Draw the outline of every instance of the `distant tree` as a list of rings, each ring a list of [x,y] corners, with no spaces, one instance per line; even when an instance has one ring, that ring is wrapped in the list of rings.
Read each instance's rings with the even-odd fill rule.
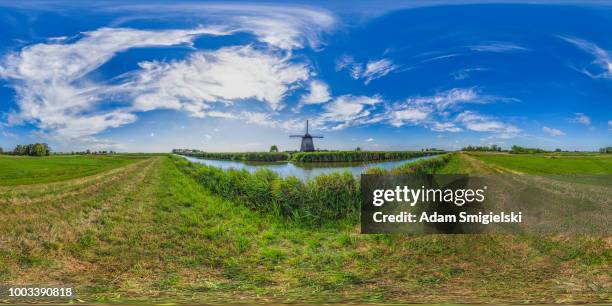
[[[358,147],[354,150],[357,151],[361,151],[363,150],[359,147]]]
[[[39,156],[47,156],[51,154],[51,151],[47,143],[34,143],[34,144],[20,145],[16,145],[12,153],[14,155],[18,155]]]
[[[45,147],[41,144],[39,143],[37,143],[32,146],[30,154],[32,156],[43,156],[47,155]]]
[[[605,147],[600,149],[600,153],[604,153],[608,154],[612,153],[612,147]]]
[[[0,154],[4,153],[3,152],[3,148],[1,146],[0,148]]]
[[[272,145],[270,148],[270,152],[279,152],[279,150],[277,146],[276,145]]]
[[[502,150],[503,149],[499,146],[494,144],[489,147],[487,146],[475,146],[469,145],[461,149],[464,151],[486,151],[501,152]]]
[[[561,152],[563,151],[559,148],[557,148],[556,147],[555,152]]]
[[[546,152],[545,150],[538,148],[527,148],[515,145],[513,145],[510,151],[510,153],[519,154],[527,154],[542,153]]]

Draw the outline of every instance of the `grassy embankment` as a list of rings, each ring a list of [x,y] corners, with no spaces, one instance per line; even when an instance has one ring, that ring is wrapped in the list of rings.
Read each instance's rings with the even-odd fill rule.
[[[371,161],[394,160],[407,159],[444,153],[442,152],[402,151],[326,151],[324,152],[298,152],[294,153],[278,152],[239,152],[235,153],[229,152],[205,152],[183,153],[183,155],[200,158],[241,161],[260,161],[264,162],[287,161],[302,162],[306,163],[315,162],[360,162]]]
[[[182,170],[210,191],[226,198],[246,203],[255,211],[266,212],[293,218],[296,221],[304,221],[308,223],[320,223],[326,220],[335,220],[347,217],[356,220],[358,213],[360,199],[359,180],[348,173],[336,173],[320,175],[307,182],[302,181],[294,177],[283,178],[268,169],[263,168],[254,173],[250,173],[246,170],[236,170],[232,169],[225,171],[218,168],[189,162],[180,157],[172,156],[174,163]],[[391,171],[395,173],[430,172],[443,166],[449,156],[443,156],[407,164]],[[376,169],[377,173],[384,170]]]
[[[299,152],[291,154],[291,160],[297,162],[359,162],[372,161],[395,160],[407,159],[438,154],[443,153],[444,152],[433,152],[411,151],[331,151],[327,152]]]
[[[301,225],[271,213],[262,213],[252,209],[251,204],[238,198],[233,202],[213,195],[196,180],[179,169],[176,158],[154,157],[95,175],[48,184],[0,188],[0,192],[9,196],[0,199],[0,282],[12,283],[75,284],[80,299],[87,301],[166,300],[205,301],[293,301],[418,302],[610,302],[610,269],[612,263],[609,238],[580,237],[458,236],[361,235],[354,221],[344,218],[315,227]]]
[[[290,154],[283,152],[196,152],[194,153],[183,153],[183,155],[199,158],[210,159],[230,160],[241,161],[258,161],[267,162],[286,161],[290,159]]]

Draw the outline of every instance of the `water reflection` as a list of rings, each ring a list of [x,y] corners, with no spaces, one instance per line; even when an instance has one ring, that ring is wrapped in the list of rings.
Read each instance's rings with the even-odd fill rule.
[[[224,160],[204,159],[182,156],[192,162],[203,164],[216,167],[223,169],[244,169],[250,172],[254,172],[260,168],[265,167],[273,171],[283,177],[294,176],[302,180],[308,180],[321,174],[326,174],[334,172],[348,172],[357,177],[368,168],[377,167],[385,169],[389,169],[397,167],[405,163],[413,162],[417,160],[432,158],[434,156],[426,156],[401,160],[374,162],[354,162],[350,163],[346,162],[322,163],[303,163],[281,162],[247,162]]]

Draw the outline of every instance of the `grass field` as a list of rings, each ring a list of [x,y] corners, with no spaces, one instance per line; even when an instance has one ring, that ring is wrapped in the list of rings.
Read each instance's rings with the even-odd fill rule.
[[[11,185],[34,184],[54,182],[78,177],[91,175],[116,168],[121,167],[140,159],[138,156],[118,155],[100,156],[80,156],[76,155],[39,157],[35,158],[19,156],[0,155],[0,186],[5,185]]]
[[[440,171],[442,173],[516,173],[539,174],[612,174],[612,154],[543,154],[519,154],[497,153],[472,153],[456,153],[445,168]]]
[[[445,235],[423,236],[385,235],[360,235],[358,224],[344,219],[314,227],[303,226],[273,215],[254,211],[245,203],[229,201],[213,195],[192,178],[180,171],[170,157],[157,156],[135,160],[89,175],[73,173],[70,179],[42,185],[0,186],[0,283],[19,284],[75,284],[80,300],[106,302],[142,301],[229,302],[267,301],[272,302],[407,302],[430,303],[452,302],[475,303],[486,302],[495,303],[612,302],[612,262],[610,237],[542,237],[495,235]],[[447,170],[496,171],[478,157],[457,155],[449,162]],[[24,171],[18,179],[28,182],[32,179]]]

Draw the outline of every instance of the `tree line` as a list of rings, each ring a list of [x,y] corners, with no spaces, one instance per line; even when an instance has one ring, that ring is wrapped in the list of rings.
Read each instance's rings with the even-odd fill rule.
[[[503,149],[499,146],[495,144],[494,144],[490,146],[475,146],[469,145],[463,148],[462,147],[462,151],[486,151],[501,152],[502,150]]]
[[[48,144],[44,143],[34,143],[32,144],[18,145],[11,151],[4,152],[4,150],[0,147],[0,154],[20,155],[23,156],[47,156],[51,154],[51,150]]]

